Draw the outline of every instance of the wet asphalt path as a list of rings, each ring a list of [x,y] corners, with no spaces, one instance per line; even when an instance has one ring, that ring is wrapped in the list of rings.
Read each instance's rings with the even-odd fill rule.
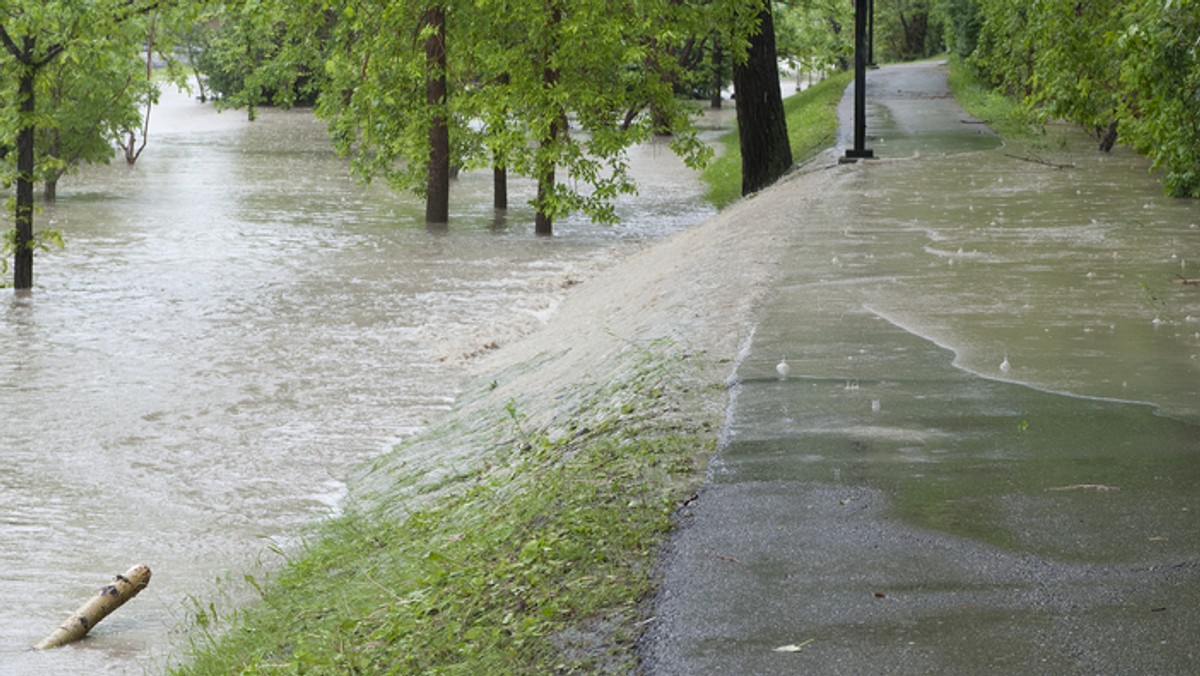
[[[646,674],[1200,674],[1200,535],[1192,495],[1200,431],[1192,422],[1165,419],[1146,406],[1059,396],[998,378],[982,378],[955,366],[955,354],[812,282],[812,270],[786,272],[737,368],[727,428],[705,488],[687,509],[665,559],[663,590],[642,649]],[[869,145],[884,159],[993,148],[998,142],[957,107],[945,88],[944,68],[920,63],[870,73]],[[865,217],[850,191],[811,201],[804,223],[847,223]],[[1142,438],[1165,450],[1158,460],[1124,465]],[[1025,418],[1066,421],[1060,431],[1025,435]],[[790,362],[790,377],[780,381],[773,366],[782,356]],[[822,234],[812,231],[796,248],[815,247]],[[1022,458],[1049,458],[1054,462],[1022,464]],[[1135,493],[1139,480],[1153,487]]]

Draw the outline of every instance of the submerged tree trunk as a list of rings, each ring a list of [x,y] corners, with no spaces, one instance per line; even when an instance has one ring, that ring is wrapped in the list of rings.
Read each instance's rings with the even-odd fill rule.
[[[1099,150],[1106,153],[1111,152],[1118,139],[1118,120],[1113,120],[1103,132],[1100,136],[1099,146]]]
[[[758,191],[773,183],[791,168],[792,158],[780,88],[771,4],[768,0],[759,12],[759,32],[752,36],[745,61],[734,65],[733,72],[739,135],[742,159],[742,194],[747,195]]]
[[[32,276],[34,241],[33,234],[35,147],[35,125],[34,121],[35,103],[35,69],[27,65],[22,67],[18,85],[18,94],[21,125],[17,137],[17,166],[15,216],[16,237],[13,243],[14,259],[14,288],[18,291],[32,289]],[[34,39],[27,37],[25,41],[25,53],[32,54],[34,47]]]
[[[553,232],[553,220],[550,209],[550,202],[553,197],[556,181],[555,163],[551,158],[538,177],[537,195],[536,197],[537,211],[535,219],[535,234],[541,236],[551,236]],[[559,121],[555,121],[550,127],[547,137],[541,143],[541,148],[547,151],[546,155],[553,156],[553,148],[558,136]]]
[[[536,201],[535,234],[541,236],[551,236],[553,232],[553,220],[550,209],[556,182],[554,157],[556,144],[561,131],[565,131],[564,113],[556,108],[553,112],[554,117],[550,123],[545,137],[540,140],[541,158],[537,179],[538,183]],[[559,72],[550,65],[545,65],[542,76],[543,85],[548,91],[557,88]],[[562,10],[555,0],[551,0],[551,9],[549,21],[549,32],[553,33],[561,22]],[[548,54],[543,63],[550,64],[550,59]],[[557,43],[550,50],[557,50]]]
[[[432,29],[425,45],[426,55],[426,101],[432,112],[429,130],[429,159],[426,202],[426,221],[429,228],[444,228],[449,219],[450,149],[448,121],[446,112],[447,92],[446,18],[444,8],[437,7],[428,9],[425,16],[426,25]]]
[[[507,171],[508,159],[502,150],[493,150],[493,184],[494,208],[499,212],[505,212],[508,208]],[[508,108],[504,107],[493,124],[501,128],[508,124]],[[508,88],[511,82],[509,73],[504,73],[498,78],[497,86]]]
[[[507,170],[503,162],[500,158],[496,158],[493,170],[494,208],[499,211],[507,210],[508,206],[507,181]]]

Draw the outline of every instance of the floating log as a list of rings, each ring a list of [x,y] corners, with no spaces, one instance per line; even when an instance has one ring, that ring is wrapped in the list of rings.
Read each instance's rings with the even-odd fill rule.
[[[152,572],[147,565],[138,565],[131,568],[123,575],[116,575],[111,583],[99,589],[93,597],[80,607],[52,633],[35,645],[35,649],[44,650],[61,646],[81,639],[97,624],[148,585]]]

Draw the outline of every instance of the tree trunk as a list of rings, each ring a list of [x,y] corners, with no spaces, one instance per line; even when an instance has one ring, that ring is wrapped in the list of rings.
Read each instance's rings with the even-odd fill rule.
[[[18,86],[18,94],[21,125],[17,137],[17,169],[15,215],[16,237],[13,247],[14,253],[14,289],[19,291],[31,289],[34,245],[33,229],[35,149],[35,68],[26,64],[21,69]],[[24,40],[24,53],[31,55],[34,49],[34,39],[27,36]]]
[[[1099,144],[1099,150],[1106,153],[1111,152],[1118,139],[1118,120],[1113,120],[1108,126],[1101,136]]]
[[[551,236],[553,232],[553,220],[549,210],[549,203],[554,193],[556,181],[554,160],[550,159],[538,178],[537,196],[536,197],[537,211],[535,219],[535,234],[539,236]],[[556,120],[550,127],[547,138],[541,142],[541,148],[546,151],[543,155],[553,156],[553,148],[558,135],[559,122]]]
[[[443,8],[435,7],[427,10],[424,21],[432,30],[425,44],[426,56],[426,99],[432,113],[429,130],[429,159],[426,202],[426,221],[428,227],[438,229],[446,227],[449,217],[450,151],[448,121],[445,109],[447,97],[447,69],[445,13]]]
[[[724,84],[723,77],[724,59],[724,55],[719,37],[714,37],[712,53],[712,91],[710,104],[712,109],[722,109],[722,91]]]
[[[110,584],[104,586],[87,602],[81,606],[54,631],[35,645],[35,649],[44,650],[65,645],[83,638],[93,627],[126,602],[135,596],[148,585],[151,575],[150,569],[144,565],[138,565],[131,568],[123,575],[117,575]]]
[[[759,12],[760,30],[751,39],[745,63],[735,63],[733,71],[739,134],[742,159],[742,196],[754,193],[772,184],[792,167],[792,159],[780,89],[771,2],[767,0]]]
[[[499,211],[507,210],[508,206],[507,181],[507,170],[502,160],[497,157],[493,168],[494,208]]]
[[[553,219],[549,208],[555,189],[556,178],[555,173],[554,149],[564,120],[564,113],[557,108],[553,113],[554,117],[550,123],[545,137],[540,141],[541,159],[536,200],[535,234],[539,236],[551,236],[553,232]],[[551,0],[551,8],[547,29],[552,36],[561,22],[562,12],[561,8],[555,0]],[[557,87],[559,72],[548,64],[543,70],[543,85],[549,92]],[[557,50],[557,40],[551,37],[551,52]],[[543,62],[547,64],[551,61],[548,54]]]

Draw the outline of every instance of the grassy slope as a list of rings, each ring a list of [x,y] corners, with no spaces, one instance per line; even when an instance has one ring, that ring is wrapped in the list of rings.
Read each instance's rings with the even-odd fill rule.
[[[949,62],[948,85],[958,104],[968,113],[984,122],[1007,141],[1028,142],[1035,142],[1040,135],[1033,115],[1019,103],[992,90],[979,80],[971,68],[960,59],[952,58]]]
[[[177,673],[547,673],[557,671],[627,671],[634,667],[639,603],[651,593],[654,550],[669,530],[676,505],[695,491],[701,458],[710,452],[716,435],[710,422],[681,421],[677,413],[686,361],[665,344],[652,344],[628,359],[619,382],[596,386],[584,396],[572,391],[567,409],[557,412],[554,430],[530,429],[526,417],[510,402],[485,425],[452,414],[426,436],[442,443],[471,444],[482,462],[426,489],[425,498],[410,494],[415,477],[391,477],[394,493],[323,524],[318,534],[263,591],[263,602],[241,613],[226,634],[202,621],[192,633],[196,650],[191,664]]]
[[[835,75],[785,100],[784,104],[794,163],[803,163],[834,144],[837,126],[836,108],[853,76],[852,71]],[[741,197],[741,157],[738,136],[736,130],[727,134],[720,140],[724,147],[723,154],[704,171],[703,178],[709,188],[706,198],[720,209]]]

